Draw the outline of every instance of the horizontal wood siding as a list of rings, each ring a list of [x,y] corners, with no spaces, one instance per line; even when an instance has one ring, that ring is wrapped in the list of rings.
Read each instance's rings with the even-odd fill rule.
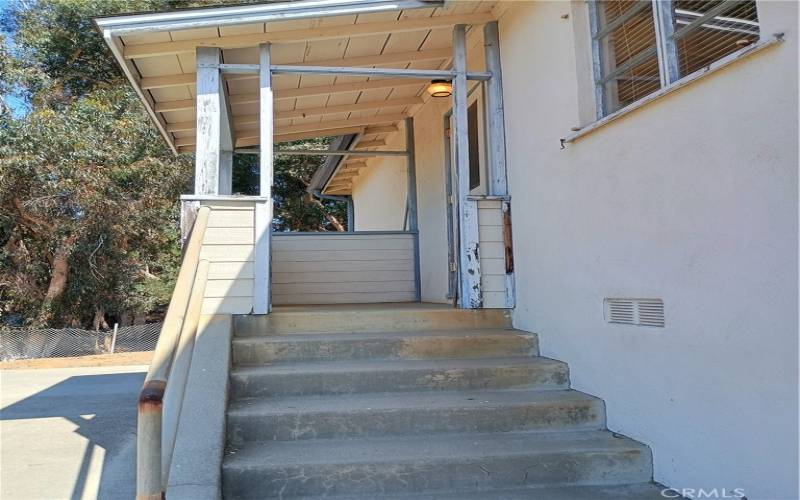
[[[502,208],[500,200],[478,200],[478,209],[481,276],[481,284],[484,308],[506,308],[506,271]]]
[[[212,208],[200,255],[201,259],[210,260],[209,275],[204,296],[203,313],[247,314],[251,312],[253,307],[254,273],[254,201],[214,201],[201,203]]]
[[[348,234],[344,233],[284,234],[274,233],[272,239],[272,286],[272,300],[274,305],[297,304],[403,302],[415,301],[413,235],[406,233],[369,234],[361,233]]]

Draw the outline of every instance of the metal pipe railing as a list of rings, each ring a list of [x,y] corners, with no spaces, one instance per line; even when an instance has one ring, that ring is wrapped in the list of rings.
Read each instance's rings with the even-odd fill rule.
[[[171,457],[177,423],[191,359],[191,351],[196,333],[208,270],[208,261],[200,261],[200,252],[210,213],[210,207],[201,207],[198,211],[180,269],[152,361],[139,396],[137,436],[137,499],[160,499],[164,496],[167,473]],[[164,410],[165,394],[170,384],[170,400],[166,419]],[[162,438],[166,435],[168,440],[166,453],[162,452]],[[175,368],[175,381],[169,378]],[[164,429],[166,421],[168,428]]]

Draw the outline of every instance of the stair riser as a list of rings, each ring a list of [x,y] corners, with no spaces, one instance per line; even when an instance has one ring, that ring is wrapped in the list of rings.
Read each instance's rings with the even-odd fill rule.
[[[494,335],[461,337],[425,336],[401,338],[373,339],[330,339],[315,341],[292,341],[290,337],[283,341],[260,342],[256,339],[239,339],[233,343],[234,363],[239,366],[258,365],[283,361],[292,361],[374,359],[401,359],[486,358],[516,356],[538,355],[538,347],[535,335]]]
[[[557,484],[561,485],[580,484],[629,484],[650,481],[651,459],[647,451],[640,449],[613,451],[568,451],[495,457],[428,459],[421,453],[419,460],[412,462],[390,462],[367,464],[355,463],[344,465],[306,464],[295,466],[270,467],[266,459],[263,465],[244,468],[225,467],[223,471],[223,489],[225,498],[256,498],[324,495],[369,494],[433,491],[451,491],[455,489],[488,489],[514,486]]]
[[[588,399],[584,401],[554,402],[481,408],[414,408],[383,410],[364,410],[349,412],[303,412],[275,415],[228,415],[228,440],[235,445],[251,441],[291,440],[402,435],[416,435],[443,432],[486,432],[592,430],[602,429],[605,423],[603,402],[599,400]]]
[[[288,396],[418,391],[521,388],[538,389],[566,389],[569,382],[568,370],[564,364],[549,364],[545,366],[520,366],[440,370],[430,369],[416,369],[358,372],[311,373],[270,373],[248,374],[234,373],[231,378],[233,399],[261,396]]]
[[[473,329],[511,328],[510,311],[498,309],[461,310],[457,309],[398,309],[336,311],[304,312],[291,312],[277,311],[267,315],[250,315],[236,316],[234,320],[234,330],[237,337],[300,333],[331,333],[342,332],[351,333],[375,331],[386,332],[408,332],[429,330],[433,331]]]

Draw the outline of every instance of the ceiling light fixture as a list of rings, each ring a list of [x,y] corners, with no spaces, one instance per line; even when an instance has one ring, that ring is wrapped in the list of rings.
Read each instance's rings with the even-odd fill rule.
[[[452,83],[447,80],[432,80],[427,88],[427,92],[433,97],[448,97],[452,95]]]

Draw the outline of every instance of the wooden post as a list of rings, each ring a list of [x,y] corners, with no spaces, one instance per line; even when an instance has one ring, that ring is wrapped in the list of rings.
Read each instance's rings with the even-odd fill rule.
[[[458,204],[457,210],[459,221],[459,245],[460,307],[465,309],[482,308],[482,300],[477,202],[468,198],[470,189],[469,182],[469,157],[467,99],[468,95],[467,82],[465,25],[455,25],[453,32],[453,67],[456,73],[453,83],[453,112],[455,151],[455,160],[457,180],[456,184]]]
[[[407,202],[408,230],[415,232],[414,239],[414,268],[415,290],[415,301],[421,302],[421,280],[418,215],[418,209],[416,179],[415,146],[413,118],[410,117],[405,119],[406,148],[407,152]]]
[[[227,150],[223,148],[220,153],[218,188],[218,194],[223,195],[232,195],[232,187],[233,181],[232,177],[233,171],[233,158],[234,150]]]
[[[486,83],[487,90],[486,99],[488,139],[489,178],[488,195],[507,196],[507,178],[504,109],[502,85],[502,73],[500,57],[498,21],[488,22],[484,27],[484,41],[486,69],[492,73],[492,77]]]
[[[224,84],[221,80],[220,99],[221,112],[220,117],[220,134],[221,148],[219,164],[218,185],[218,194],[223,195],[231,195],[233,184],[233,171],[234,135],[233,126],[231,118],[232,114],[230,110],[229,103],[224,90]]]
[[[221,95],[221,80],[219,68],[220,56],[220,48],[196,47],[196,84],[197,94],[195,166],[195,188],[194,193],[198,195],[214,195],[219,193],[219,183],[218,179],[221,141],[221,111],[223,103]]]
[[[271,81],[271,69],[270,44],[259,45],[260,78],[260,196],[265,199],[256,203],[255,220],[255,275],[254,302],[253,313],[258,314],[267,314],[271,309],[270,291],[271,285],[271,236],[273,211],[271,195],[273,180],[273,93]]]

